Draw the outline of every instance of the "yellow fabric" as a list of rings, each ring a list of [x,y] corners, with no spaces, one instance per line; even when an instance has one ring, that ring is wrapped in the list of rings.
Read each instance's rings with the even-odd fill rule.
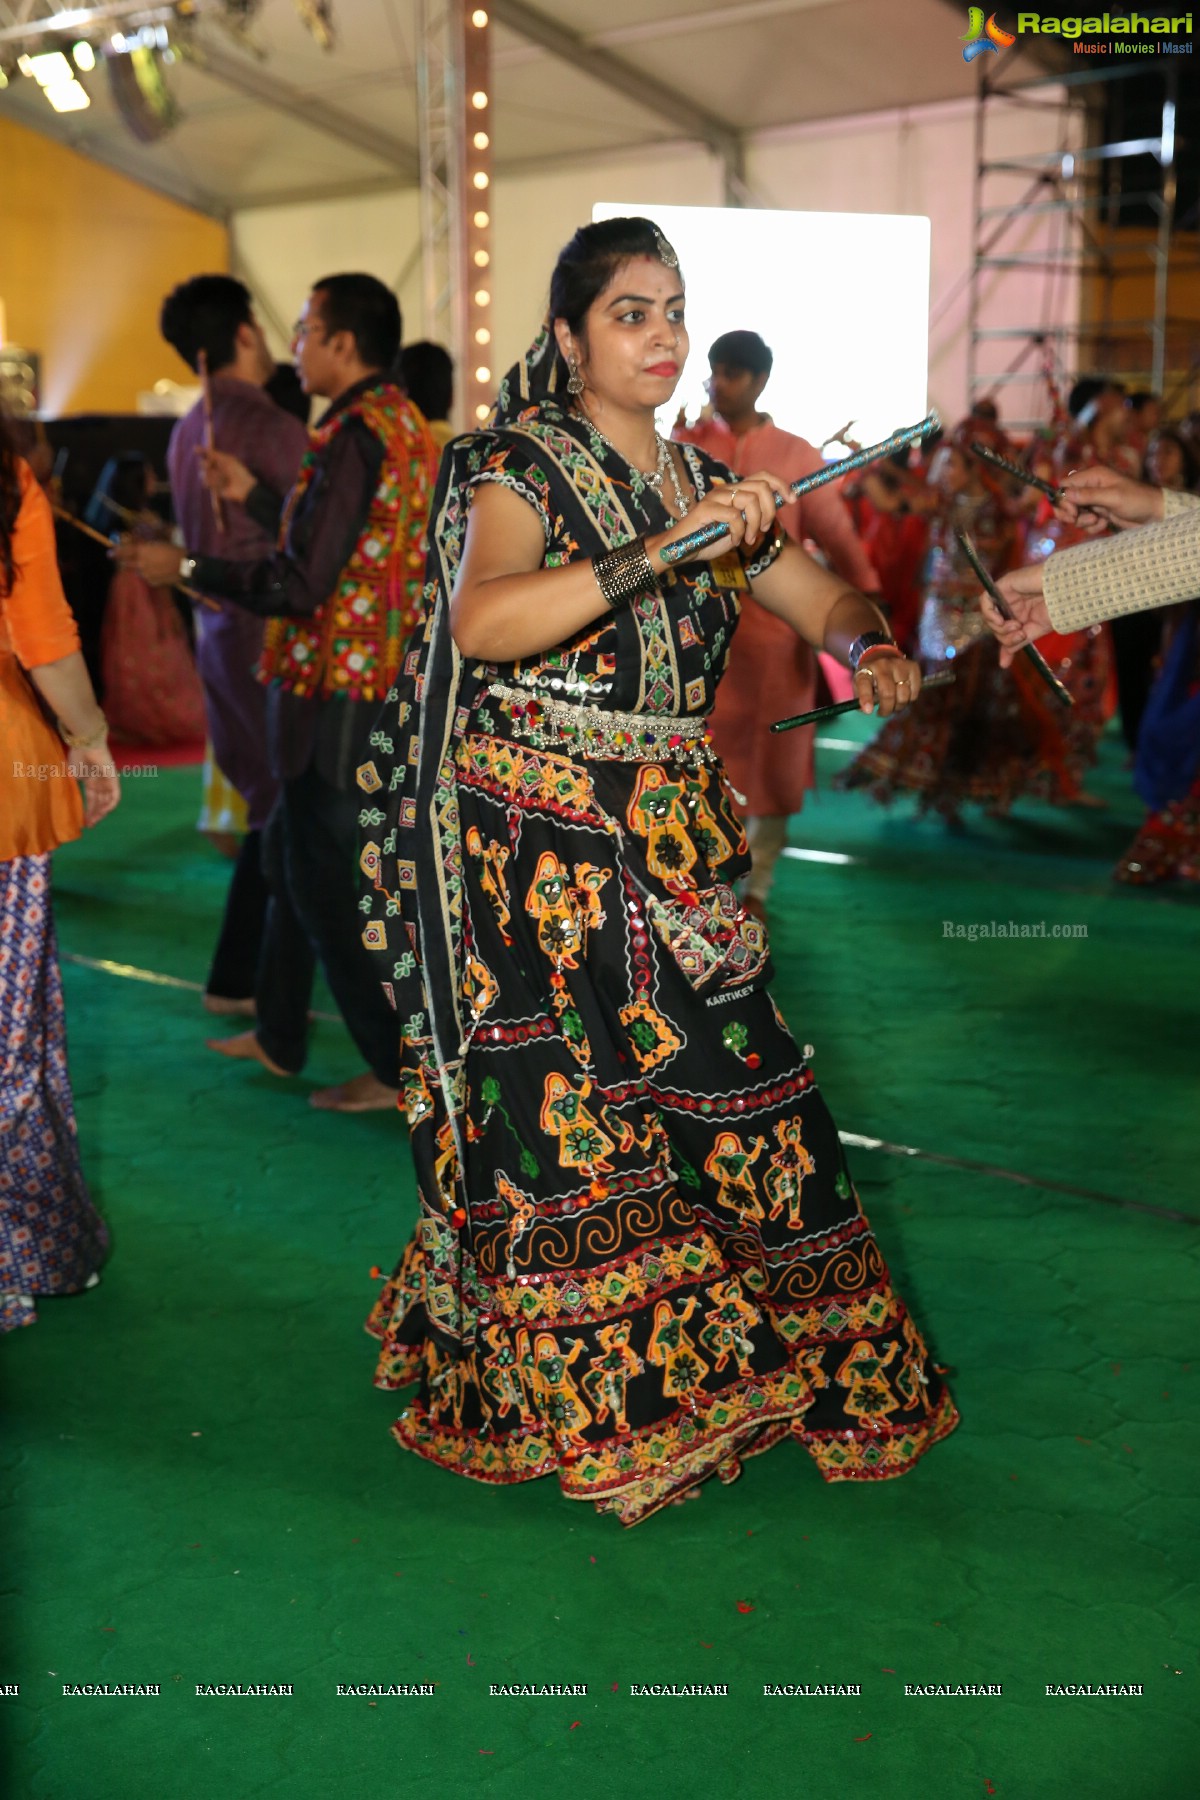
[[[231,833],[243,836],[247,829],[247,802],[216,765],[211,742],[207,744],[202,774],[202,798],[197,830],[208,833]]]

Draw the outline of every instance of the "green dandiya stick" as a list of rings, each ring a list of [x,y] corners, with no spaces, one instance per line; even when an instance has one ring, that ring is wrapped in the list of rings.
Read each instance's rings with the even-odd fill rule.
[[[967,560],[984,588],[1003,618],[1012,622],[1014,616],[1003,595],[983,565],[969,533],[957,530],[956,538]],[[1027,657],[1041,678],[1062,706],[1070,709],[1075,703],[1069,691],[1053,672],[1044,658],[1034,645],[1027,643],[1021,648],[1021,654]]]
[[[916,441],[922,440],[941,428],[940,419],[934,409],[920,423],[897,431],[887,439],[858,451],[790,485],[790,498],[795,499],[883,458]],[[664,563],[671,565],[688,560],[698,550],[728,535],[728,526],[715,521],[699,528],[675,543],[663,547],[659,552]]]
[[[1045,495],[1053,504],[1058,505],[1064,497],[1064,489],[1047,482],[1021,466],[979,442],[971,442],[970,449],[977,457]]]
[[[772,723],[769,728],[773,732],[777,733],[819,722],[841,715],[860,710],[859,698],[852,698],[845,701],[831,704],[811,711]],[[944,670],[923,678],[920,693],[930,689],[946,687],[955,683],[954,671]]]

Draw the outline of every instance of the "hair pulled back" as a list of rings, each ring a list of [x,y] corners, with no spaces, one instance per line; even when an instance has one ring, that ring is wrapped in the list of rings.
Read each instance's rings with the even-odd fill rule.
[[[594,222],[579,228],[559,255],[550,283],[549,315],[552,322],[563,317],[574,334],[579,330],[589,309],[623,264],[640,256],[662,261],[662,248],[671,249],[665,237],[653,222],[643,217],[626,217]]]
[[[646,257],[665,262],[664,249],[674,258],[674,252],[661,230],[648,218],[634,216],[598,221],[580,227],[560,253],[550,282],[549,317],[551,323],[562,317],[574,335],[579,335],[590,307],[609,284],[619,268],[635,258]]]

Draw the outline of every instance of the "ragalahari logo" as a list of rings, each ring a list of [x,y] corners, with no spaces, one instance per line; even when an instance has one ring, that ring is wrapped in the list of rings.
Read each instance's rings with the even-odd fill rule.
[[[998,26],[994,12],[985,19],[983,7],[972,5],[969,9],[969,31],[959,40],[964,44],[963,57],[968,64],[985,52],[999,53],[1003,49],[1011,47],[1015,42],[1015,36]]]

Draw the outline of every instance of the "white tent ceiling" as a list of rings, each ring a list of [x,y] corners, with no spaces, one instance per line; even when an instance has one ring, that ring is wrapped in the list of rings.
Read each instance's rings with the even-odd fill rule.
[[[577,0],[539,0],[486,0],[495,27],[493,133],[497,169],[563,166],[570,159],[693,138],[729,152],[740,137],[774,127],[970,96],[979,77],[959,51],[965,8],[946,0],[692,0],[606,0],[599,31],[596,8]],[[416,0],[333,0],[337,46],[324,52],[304,28],[294,0],[264,0],[249,31],[258,56],[223,30],[216,7],[203,8],[192,36],[196,57],[169,70],[169,84],[183,114],[179,126],[155,145],[138,144],[117,113],[100,70],[84,78],[93,102],[85,112],[56,116],[30,81],[16,76],[0,94],[0,117],[5,113],[216,217],[249,207],[415,185],[417,177]],[[52,0],[0,0],[0,38],[11,46],[20,23],[55,11]],[[1046,72],[1020,48],[1004,56],[1005,79]]]

